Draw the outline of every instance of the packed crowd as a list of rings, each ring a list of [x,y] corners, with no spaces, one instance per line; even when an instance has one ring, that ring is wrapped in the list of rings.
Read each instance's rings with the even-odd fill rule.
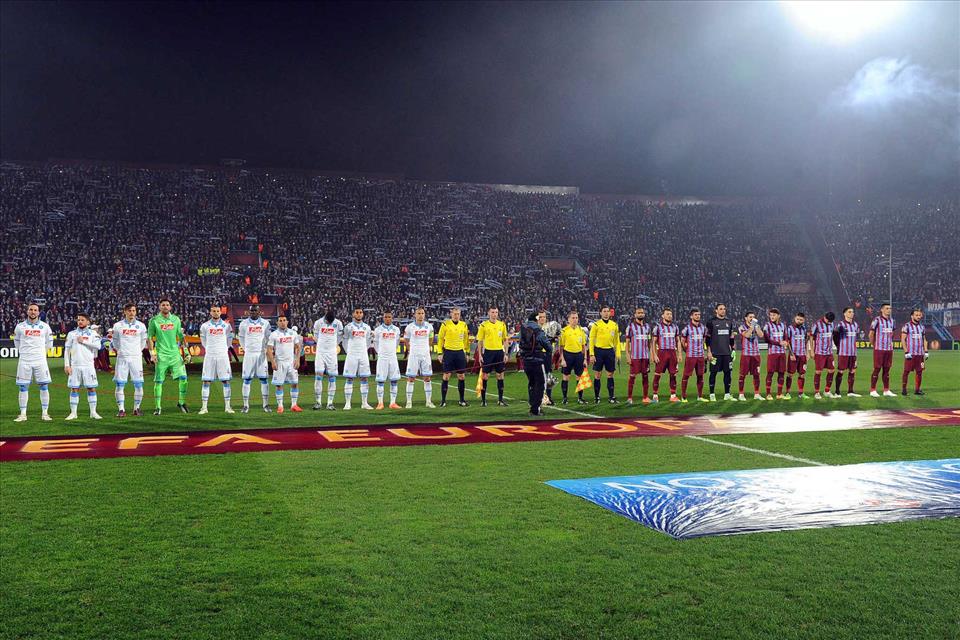
[[[3,163],[0,196],[0,227],[4,252],[0,273],[0,330],[9,335],[29,301],[41,302],[46,320],[56,329],[67,327],[81,308],[102,323],[119,317],[121,305],[129,299],[151,314],[160,296],[169,295],[188,329],[205,320],[209,302],[240,302],[268,294],[287,302],[293,322],[305,327],[329,306],[342,318],[355,306],[379,310],[392,308],[401,319],[421,304],[431,317],[442,318],[450,305],[463,307],[467,321],[476,321],[495,302],[507,319],[520,319],[529,308],[542,307],[560,320],[571,307],[583,310],[589,319],[606,302],[626,317],[637,303],[654,312],[671,305],[683,318],[689,309],[725,301],[733,313],[773,306],[819,310],[823,302],[816,294],[797,297],[780,293],[781,285],[814,282],[808,254],[788,218],[772,207],[753,205],[659,205],[586,196],[507,192],[484,185],[422,182],[229,168],[142,168],[87,164],[33,166]],[[253,264],[232,265],[231,252],[254,253]],[[547,267],[546,257],[565,257],[568,271]]]
[[[960,217],[960,208],[956,201],[945,200],[933,202],[891,202],[884,205],[859,205],[818,216],[825,240],[851,300],[864,307],[875,307],[890,297],[890,261],[892,250],[893,286],[893,301],[902,307],[923,303],[954,301],[960,299],[960,243],[952,234]]]

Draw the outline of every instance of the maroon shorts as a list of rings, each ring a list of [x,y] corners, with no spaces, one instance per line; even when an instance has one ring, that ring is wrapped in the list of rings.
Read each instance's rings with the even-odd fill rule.
[[[814,355],[815,362],[815,369],[818,371],[825,369],[833,369],[834,367],[833,354],[824,355],[816,354]]]
[[[788,373],[793,374],[798,373],[801,375],[805,374],[806,370],[807,356],[796,356],[794,360],[788,360]]]
[[[647,374],[649,370],[649,359],[642,359],[632,358],[630,362],[630,375]]]
[[[659,361],[656,366],[655,373],[657,374],[661,374],[668,370],[671,375],[676,375],[678,366],[677,354],[675,350],[662,350],[658,352]]]
[[[705,359],[701,357],[687,357],[684,363],[683,376],[687,377],[691,375],[695,372],[698,377],[703,377],[705,370]]]
[[[786,370],[787,365],[786,363],[787,355],[783,353],[773,353],[775,354],[767,353],[767,372],[784,373]]]
[[[873,353],[873,368],[878,369],[882,368],[887,369],[892,368],[893,360],[893,351],[885,351],[875,350]]]
[[[747,355],[741,356],[740,363],[740,376],[744,377],[747,375],[759,375],[760,365],[761,363],[759,355]]]
[[[921,373],[925,367],[924,357],[921,355],[904,360],[904,373],[914,372]]]
[[[857,356],[852,356],[838,355],[838,365],[837,369],[840,371],[856,369],[857,361]]]

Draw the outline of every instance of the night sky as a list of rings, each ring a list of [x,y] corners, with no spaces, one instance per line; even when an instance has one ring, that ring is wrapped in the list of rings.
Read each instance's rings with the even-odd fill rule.
[[[852,43],[831,43],[799,28],[777,3],[412,4],[0,3],[0,138],[4,160],[42,160],[53,157],[215,165],[222,158],[245,158],[250,166],[400,173],[415,179],[578,186],[595,193],[750,194],[819,193],[827,189],[860,195],[954,190],[958,182],[960,14],[957,3],[912,3],[895,23]]]

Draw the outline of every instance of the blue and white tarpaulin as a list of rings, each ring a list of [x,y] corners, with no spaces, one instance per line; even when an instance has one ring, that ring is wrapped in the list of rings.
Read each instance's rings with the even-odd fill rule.
[[[547,481],[549,485],[585,499],[678,539],[757,532],[894,522],[914,519],[960,517],[960,459],[944,459],[833,466],[631,476]]]

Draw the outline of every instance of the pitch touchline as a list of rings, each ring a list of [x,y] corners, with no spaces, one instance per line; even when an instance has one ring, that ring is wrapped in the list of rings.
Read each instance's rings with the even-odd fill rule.
[[[801,463],[818,466],[831,466],[827,464],[809,459],[797,457],[785,454],[759,449],[722,441],[715,440],[705,437],[693,435],[689,435],[684,437],[700,441],[707,442],[712,444],[730,447],[741,450],[779,458]]]

